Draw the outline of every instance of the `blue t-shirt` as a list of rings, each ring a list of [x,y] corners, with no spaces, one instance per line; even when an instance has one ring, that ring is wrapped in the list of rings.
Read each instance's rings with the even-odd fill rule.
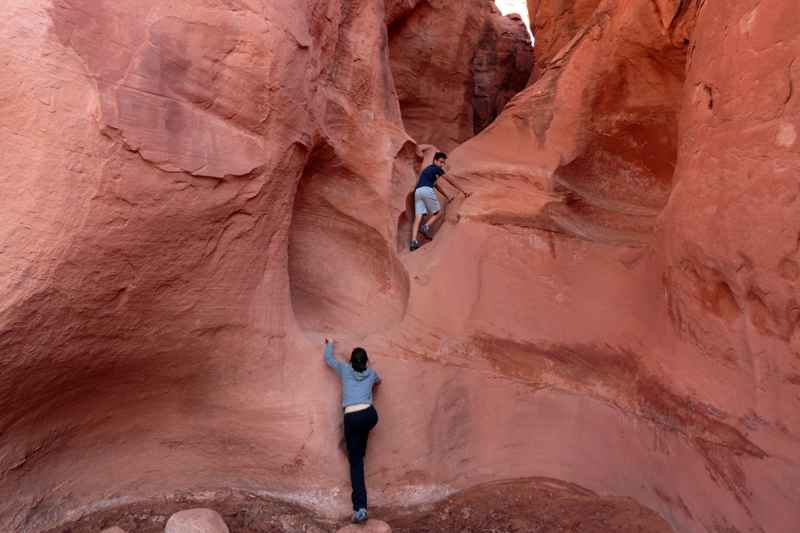
[[[418,189],[422,187],[434,187],[439,177],[445,174],[444,170],[440,167],[434,164],[431,164],[422,171],[415,189]]]

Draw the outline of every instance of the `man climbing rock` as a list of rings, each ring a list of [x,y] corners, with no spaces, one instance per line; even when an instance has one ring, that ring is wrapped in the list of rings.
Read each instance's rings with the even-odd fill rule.
[[[438,179],[446,174],[447,156],[444,152],[437,152],[434,157],[433,163],[425,168],[421,173],[415,188],[414,196],[415,216],[412,231],[410,246],[411,252],[420,247],[418,236],[419,232],[429,239],[433,239],[432,227],[441,214],[441,207],[436,194],[437,189],[450,203],[451,199],[438,185]],[[443,178],[451,185],[466,196],[466,193],[447,178]],[[427,215],[427,220],[422,224],[423,218]]]

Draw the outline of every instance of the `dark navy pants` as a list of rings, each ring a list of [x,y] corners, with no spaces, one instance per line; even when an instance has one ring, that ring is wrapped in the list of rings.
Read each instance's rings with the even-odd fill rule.
[[[369,432],[374,428],[378,421],[378,415],[373,405],[369,408],[344,415],[344,429],[351,475],[353,509],[358,510],[362,508],[367,509],[367,494],[364,471],[364,461],[367,445]]]

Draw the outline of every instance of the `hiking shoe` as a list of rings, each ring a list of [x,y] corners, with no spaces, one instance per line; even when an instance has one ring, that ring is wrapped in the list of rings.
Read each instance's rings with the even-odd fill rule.
[[[426,237],[431,240],[433,240],[433,235],[430,228],[427,224],[423,224],[420,228],[420,232]]]
[[[410,251],[414,251],[418,249],[420,246],[419,242],[416,240],[412,240],[410,244]]]
[[[361,508],[353,513],[352,521],[355,523],[362,523],[366,522],[368,518],[368,514],[366,508]]]

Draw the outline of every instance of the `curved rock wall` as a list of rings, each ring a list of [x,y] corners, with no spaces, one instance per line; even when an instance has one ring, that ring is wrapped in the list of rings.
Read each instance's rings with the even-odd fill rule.
[[[688,445],[679,466],[706,464],[692,474],[663,474],[639,487],[619,488],[657,510],[679,531],[785,531],[798,524],[796,482],[799,470],[790,450],[798,450],[795,334],[793,255],[797,250],[797,233],[792,231],[793,174],[799,161],[794,139],[797,27],[788,17],[787,3],[767,10],[752,3],[731,10],[694,2],[530,2],[536,19],[537,71],[534,84],[515,97],[494,125],[455,150],[456,173],[473,194],[459,209],[459,231],[485,232],[507,269],[512,247],[539,245],[564,264],[551,274],[549,296],[534,292],[534,280],[515,285],[515,294],[530,296],[529,326],[510,335],[515,338],[565,339],[565,346],[543,348],[547,368],[561,375],[557,388],[580,386],[588,396],[606,398],[631,416],[649,421]],[[616,449],[633,462],[676,458],[672,445],[662,448],[658,437],[644,455],[634,458],[625,444]],[[490,312],[481,298],[481,310],[508,329],[509,319],[497,317],[510,305],[506,294]],[[598,343],[628,352],[627,358],[583,350]],[[543,364],[528,349],[515,359],[533,367]],[[592,244],[564,259],[562,249],[574,250],[575,238]],[[623,267],[618,273],[598,268],[605,260]],[[494,360],[519,374],[521,368],[503,357]],[[582,473],[571,479],[598,489]],[[559,462],[573,460],[573,449],[565,451]],[[542,264],[529,260],[533,270],[542,276]],[[576,356],[586,373],[571,369]],[[580,283],[569,276],[582,271]],[[615,466],[606,475],[619,476]]]
[[[370,439],[367,476],[372,504],[402,516],[401,506],[433,503],[467,487],[485,487],[455,499],[459,507],[501,489],[525,509],[525,479],[536,479],[537,493],[603,506],[600,495],[618,498],[620,516],[645,517],[654,532],[668,527],[624,498],[631,498],[658,513],[674,531],[790,531],[799,522],[796,333],[792,171],[797,171],[796,28],[789,1],[769,10],[754,1],[734,7],[674,1],[530,2],[539,47],[534,83],[514,98],[494,122],[452,153],[452,177],[471,194],[451,202],[435,240],[408,254],[406,200],[423,154],[461,142],[474,134],[478,111],[488,117],[502,108],[509,72],[519,73],[516,20],[498,17],[487,1],[470,10],[460,3],[351,0],[155,2],[10,0],[0,48],[0,145],[5,153],[0,237],[0,463],[0,530],[41,532],[103,509],[165,501],[209,501],[224,493],[288,500],[330,517],[346,513],[348,484],[336,379],[321,362],[321,337],[335,336],[340,357],[362,344],[385,379],[375,397],[382,420]],[[420,46],[441,52],[442,65],[432,65]]]
[[[420,144],[431,144],[447,151],[470,138],[487,126],[499,113],[512,96],[525,87],[533,65],[530,35],[519,17],[503,17],[492,0],[437,1],[390,3],[389,35],[392,67],[405,127],[411,137]]]
[[[168,493],[185,487],[262,485],[295,487],[296,471],[318,454],[304,440],[320,432],[311,406],[323,399],[298,365],[285,362],[304,353],[315,363],[299,329],[357,324],[373,313],[395,321],[403,314],[409,281],[394,255],[396,220],[415,177],[410,161],[398,167],[395,156],[408,148],[390,70],[384,9],[372,2],[292,1],[280,2],[40,2],[9,3],[0,54],[7,71],[0,83],[4,157],[0,332],[0,401],[5,407],[0,419],[1,530],[35,531],[83,508]],[[325,484],[321,461],[308,476]],[[350,278],[331,276],[352,264]],[[297,382],[310,387],[297,395]],[[351,261],[336,266],[336,256]]]
[[[708,394],[767,451],[771,468],[747,469],[733,477],[743,507],[753,514],[764,531],[791,530],[800,522],[796,509],[799,494],[788,486],[796,485],[800,469],[796,461],[800,428],[800,347],[797,329],[800,316],[798,211],[800,148],[796,133],[800,125],[800,101],[796,89],[800,74],[796,59],[800,46],[800,23],[790,15],[795,7],[783,2],[767,6],[748,1],[727,9],[706,4],[699,14],[682,97],[681,131],[674,190],[660,222],[665,259],[664,284],[672,328],[702,358]],[[683,356],[677,363],[684,366],[694,365]]]

